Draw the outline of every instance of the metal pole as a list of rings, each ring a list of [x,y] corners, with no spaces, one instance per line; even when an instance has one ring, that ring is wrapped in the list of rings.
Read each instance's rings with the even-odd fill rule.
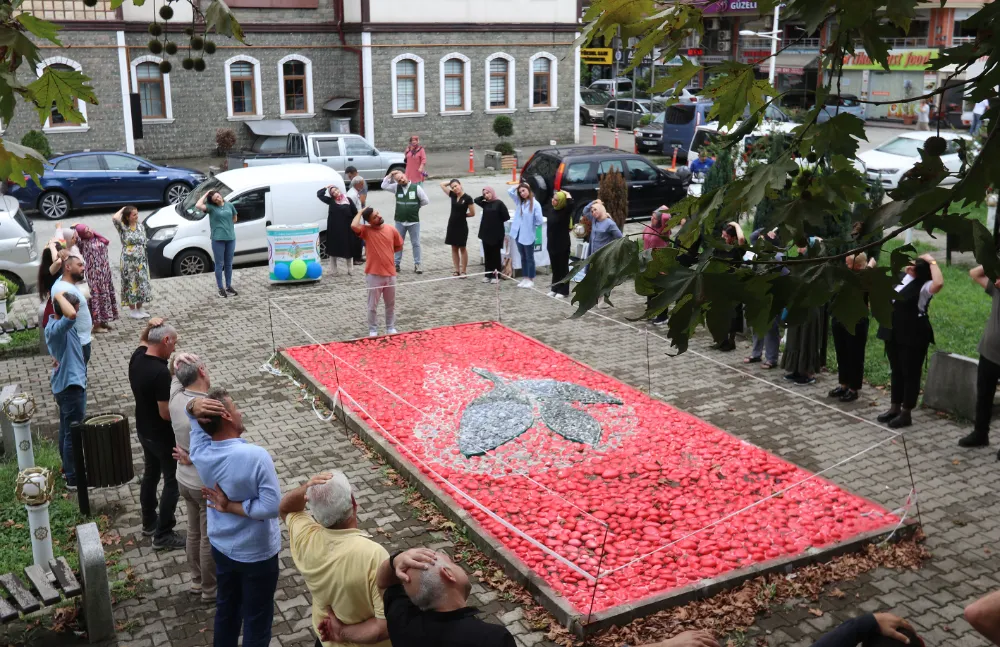
[[[16,450],[18,466],[19,471],[27,468],[35,466],[30,425],[30,421],[12,422],[17,450]]]
[[[49,514],[49,502],[39,505],[25,505],[28,518],[31,537],[33,560],[34,564],[40,567],[47,572],[51,571],[47,563],[54,558],[53,552]]]
[[[771,55],[769,61],[769,84],[774,85],[775,79],[776,64],[775,57],[777,52],[779,25],[780,3],[775,5],[774,16],[774,21],[772,30],[771,51]]]

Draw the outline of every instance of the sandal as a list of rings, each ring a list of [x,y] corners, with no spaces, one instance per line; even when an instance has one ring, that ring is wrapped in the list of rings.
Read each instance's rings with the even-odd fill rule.
[[[459,274],[460,278],[467,278],[467,274],[464,272],[462,272]]]
[[[764,369],[771,369],[775,368],[777,364],[773,364],[769,362],[763,362],[761,368]]]
[[[452,276],[457,277],[461,276],[459,275],[461,274],[457,271],[453,271],[452,274]]]
[[[748,357],[744,359],[743,363],[746,364],[758,363],[762,361],[760,357]]]

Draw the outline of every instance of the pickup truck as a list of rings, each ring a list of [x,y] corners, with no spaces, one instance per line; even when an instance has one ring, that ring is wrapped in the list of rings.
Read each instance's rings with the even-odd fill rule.
[[[378,186],[382,179],[392,171],[405,169],[405,159],[403,153],[389,152],[380,152],[359,135],[330,133],[290,133],[285,136],[285,146],[281,152],[265,152],[281,148],[277,137],[259,137],[250,151],[230,153],[227,160],[229,170],[250,167],[299,163],[325,164],[343,175],[347,166],[354,166],[365,180]]]

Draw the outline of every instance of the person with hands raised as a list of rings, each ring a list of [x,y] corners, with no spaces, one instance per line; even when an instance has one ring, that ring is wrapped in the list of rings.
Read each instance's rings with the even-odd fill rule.
[[[220,298],[225,298],[229,295],[238,296],[237,292],[232,286],[232,270],[236,238],[235,225],[238,221],[238,214],[234,205],[224,199],[218,191],[208,191],[196,203],[196,208],[208,214],[216,280]],[[223,285],[223,273],[225,277],[225,289]]]
[[[121,275],[121,302],[130,308],[129,316],[134,319],[146,319],[150,316],[142,307],[144,303],[150,303],[152,296],[147,251],[147,240],[144,227],[139,223],[139,214],[137,208],[128,204],[113,215],[112,220],[121,240],[122,250],[120,259]]]

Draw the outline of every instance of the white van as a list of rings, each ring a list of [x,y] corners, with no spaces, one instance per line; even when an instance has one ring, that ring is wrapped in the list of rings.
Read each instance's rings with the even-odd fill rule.
[[[325,236],[328,207],[315,196],[319,189],[332,185],[345,192],[344,181],[338,172],[327,166],[315,164],[289,164],[289,165],[242,168],[221,173],[200,184],[182,202],[164,207],[153,213],[143,221],[148,240],[147,249],[151,272],[157,276],[189,275],[211,271],[213,267],[209,220],[206,213],[196,208],[195,204],[208,191],[217,191],[238,210],[234,265],[268,260],[266,227],[273,225],[294,225],[315,224],[320,227],[320,248],[325,251]]]

